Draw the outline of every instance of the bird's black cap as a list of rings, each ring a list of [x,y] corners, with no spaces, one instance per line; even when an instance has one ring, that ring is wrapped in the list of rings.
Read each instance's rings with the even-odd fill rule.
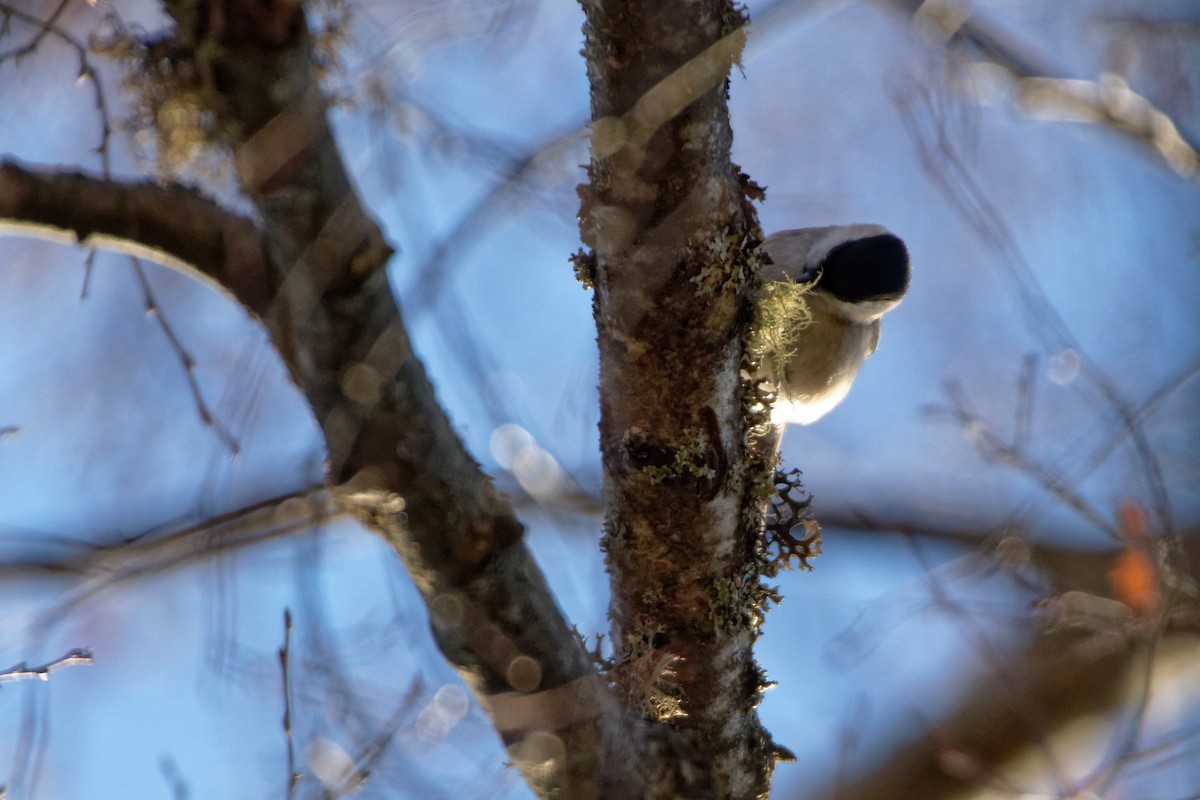
[[[820,274],[816,288],[848,302],[860,302],[903,297],[909,283],[910,271],[908,251],[902,240],[894,235],[886,233],[852,240],[833,247],[820,264]]]

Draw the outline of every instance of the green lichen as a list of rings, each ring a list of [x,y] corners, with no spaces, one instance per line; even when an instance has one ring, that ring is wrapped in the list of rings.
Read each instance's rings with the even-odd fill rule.
[[[703,242],[693,244],[691,248],[695,254],[696,259],[706,264],[691,280],[699,296],[709,296],[729,291],[739,292],[749,285],[753,275],[757,275],[762,266],[762,253],[757,239],[739,232],[732,221],[720,234],[706,238]]]
[[[606,560],[617,554],[628,546],[629,536],[628,528],[618,523],[605,521],[604,530],[600,540],[600,549],[605,555]]]
[[[739,629],[744,618],[742,611],[742,600],[740,591],[732,578],[718,578],[713,581],[713,595],[709,607],[709,616],[713,623],[715,631],[725,633],[734,633]]]
[[[714,579],[713,592],[709,607],[709,616],[713,623],[715,631],[726,634],[733,634],[748,628],[756,634],[765,620],[765,613],[771,604],[777,605],[782,599],[776,587],[770,587],[760,582],[756,564],[744,564],[741,573],[732,577]]]
[[[675,450],[672,462],[666,465],[649,465],[643,468],[643,473],[649,478],[651,485],[657,485],[674,478],[689,476],[705,479],[710,479],[716,476],[716,471],[706,463],[706,457],[710,444],[707,433],[703,429],[691,428],[684,431],[689,441]]]
[[[576,278],[581,284],[585,290],[594,290],[596,273],[596,258],[594,252],[580,249],[569,258]]]

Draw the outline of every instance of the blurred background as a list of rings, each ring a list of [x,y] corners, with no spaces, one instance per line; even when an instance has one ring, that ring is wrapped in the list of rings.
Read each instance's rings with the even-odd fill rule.
[[[966,0],[750,2],[750,43],[730,82],[735,161],[768,192],[760,211],[764,230],[855,222],[882,223],[905,238],[913,258],[913,286],[845,403],[815,425],[786,432],[784,461],[802,469],[825,540],[814,570],[779,576],[784,603],[768,614],[758,656],[776,686],[759,709],[768,729],[799,758],[777,769],[772,798],[1200,798],[1200,613],[1197,609],[1200,503],[1200,13],[1193,2]],[[49,681],[0,682],[0,783],[16,798],[286,797],[289,737],[302,778],[295,797],[516,798],[529,796],[484,715],[433,646],[425,607],[392,550],[345,518],[310,518],[285,505],[254,516],[222,516],[319,483],[324,455],[319,432],[258,322],[224,294],[173,269],[20,231],[0,239],[0,665],[47,665],[74,648],[90,648],[94,664],[58,668]],[[589,110],[578,6],[559,0],[325,1],[313,6],[341,148],[365,201],[397,249],[390,272],[416,346],[466,444],[515,503],[565,615],[589,638],[606,631],[608,588],[601,555],[595,334],[590,299],[566,260],[578,247],[576,185],[584,180]],[[189,181],[243,211],[223,155],[151,135],[170,108],[151,119],[113,43],[167,24],[153,2],[2,0],[0,17],[0,155],[36,165]]]

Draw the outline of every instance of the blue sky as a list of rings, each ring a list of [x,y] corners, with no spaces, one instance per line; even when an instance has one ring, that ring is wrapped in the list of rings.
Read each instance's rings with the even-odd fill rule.
[[[752,33],[743,69],[730,82],[736,161],[769,191],[760,213],[765,231],[842,222],[882,222],[905,238],[914,259],[913,286],[844,405],[810,428],[789,430],[783,449],[828,513],[923,520],[976,532],[1016,518],[1029,536],[1089,550],[1113,545],[1029,478],[985,463],[962,428],[930,414],[957,381],[978,415],[1004,432],[1012,430],[1023,358],[1036,353],[1030,454],[1059,468],[1102,513],[1127,499],[1148,503],[1144,468],[1124,445],[1089,472],[1085,456],[1115,433],[1112,416],[1044,328],[1031,327],[1012,272],[1027,269],[1082,351],[1135,406],[1200,359],[1200,281],[1196,267],[1200,190],[1118,135],[1094,125],[1027,119],[997,90],[972,103],[947,82],[944,63],[896,17],[870,4],[833,4],[820,13]],[[527,797],[477,706],[458,706],[457,680],[432,648],[423,604],[389,549],[342,520],[310,532],[114,585],[62,612],[55,606],[79,586],[63,576],[0,580],[0,665],[44,662],[75,646],[93,647],[97,664],[0,690],[0,780],[35,797],[165,797],[176,774],[196,797],[281,797],[284,756],[278,664],[284,606],[296,616],[298,755],[360,750],[391,719],[399,742],[366,791],[405,784],[411,797]],[[354,101],[334,116],[343,152],[365,198],[398,250],[390,270],[419,351],[468,447],[503,485],[517,485],[490,448],[497,427],[515,423],[586,492],[598,491],[595,331],[588,297],[566,261],[577,246],[575,185],[583,179],[587,90],[574,3],[541,3],[497,36],[484,5],[463,3],[457,20],[414,6],[366,5],[357,12],[344,82]],[[241,442],[238,458],[200,421],[182,369],[145,305],[128,258],[98,254],[86,301],[80,298],[85,253],[68,245],[0,237],[0,423],[21,429],[0,442],[0,562],[50,556],[295,491],[320,478],[320,436],[257,324],[226,297],[170,269],[147,267],[156,301],[193,357],[203,399]],[[1021,640],[1028,595],[970,572],[963,549],[927,545],[924,564],[901,537],[829,529],[816,572],[781,576],[784,604],[770,613],[758,653],[778,686],[761,707],[769,729],[807,761],[780,767],[773,797],[815,797],[833,778],[848,720],[869,712],[851,763],[862,767],[948,709],[984,667],[962,624],[930,601],[931,574],[948,582],[999,646]],[[70,52],[49,40],[33,59],[0,65],[0,152],[31,162],[98,169],[93,101]],[[594,516],[529,508],[530,541],[565,611],[585,635],[605,631],[606,585]],[[1103,3],[976,2],[979,14],[1071,78],[1094,78],[1108,67],[1103,26],[1087,26]],[[1199,384],[1192,380],[1165,399],[1145,421],[1180,524],[1196,525]],[[904,104],[924,131],[942,110],[955,152],[1015,246],[1000,251],[967,224],[930,174],[905,126]],[[541,152],[527,184],[504,184],[504,164]],[[119,134],[111,144],[118,174],[145,170]],[[16,766],[33,730],[42,760],[36,781]],[[80,3],[67,22],[84,31],[99,15]],[[423,278],[440,251],[432,287]],[[121,12],[151,21],[147,7]]]

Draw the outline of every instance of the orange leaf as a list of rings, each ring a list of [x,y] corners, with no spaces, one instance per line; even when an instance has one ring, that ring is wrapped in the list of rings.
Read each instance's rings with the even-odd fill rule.
[[[1120,529],[1127,543],[1125,550],[1119,555],[1108,574],[1115,598],[1127,605],[1139,615],[1146,615],[1156,607],[1159,597],[1155,564],[1151,554],[1151,541],[1149,536],[1145,512],[1142,506],[1134,501],[1124,501],[1119,506],[1117,512]]]

